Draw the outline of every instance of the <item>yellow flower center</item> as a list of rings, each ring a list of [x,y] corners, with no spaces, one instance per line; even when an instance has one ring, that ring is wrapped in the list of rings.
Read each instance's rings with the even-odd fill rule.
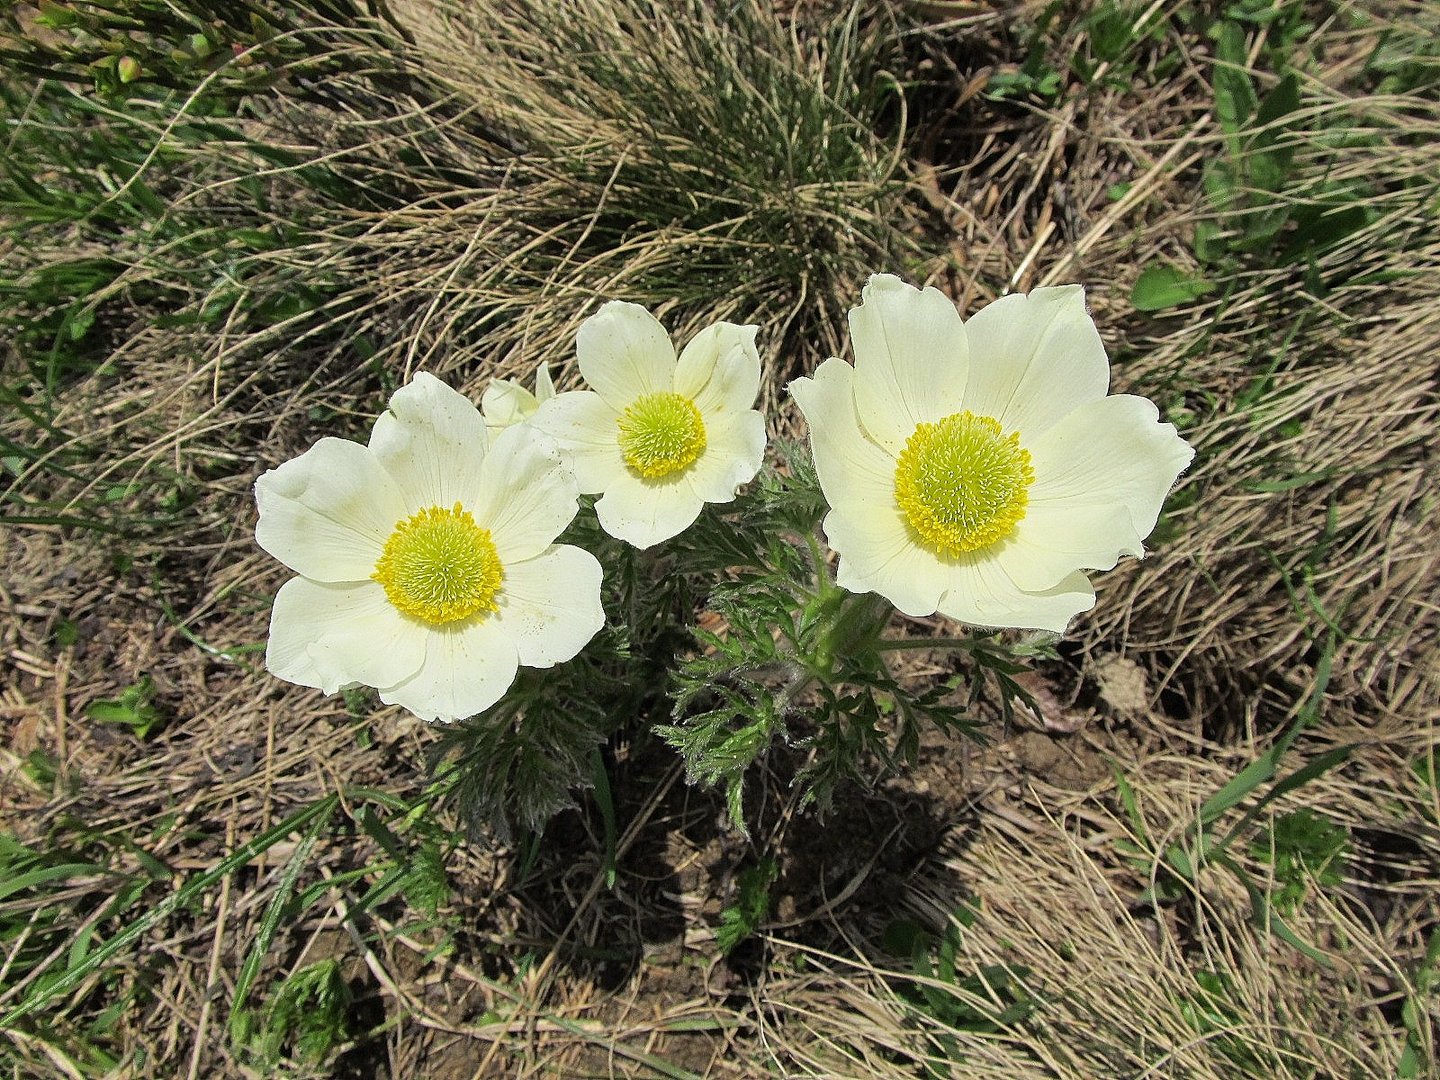
[[[618,418],[619,446],[627,465],[643,478],[659,478],[687,468],[703,453],[707,444],[705,427],[700,411],[690,399],[674,392],[657,392],[637,398]]]
[[[951,557],[989,545],[1009,535],[1025,514],[1028,489],[1034,478],[1030,454],[1019,446],[1019,432],[1005,436],[997,419],[964,411],[931,423],[919,423],[899,456],[895,472],[896,498],[913,530],[928,547],[942,556]]]
[[[466,619],[481,612],[496,610],[495,598],[503,578],[503,568],[489,531],[477,526],[471,514],[457,502],[451,510],[433,505],[398,523],[385,545],[371,578],[383,585],[390,603],[402,612],[435,626]]]

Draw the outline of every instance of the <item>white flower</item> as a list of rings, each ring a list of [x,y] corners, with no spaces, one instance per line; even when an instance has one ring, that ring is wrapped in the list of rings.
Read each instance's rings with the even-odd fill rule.
[[[505,428],[529,420],[542,404],[555,396],[555,389],[546,364],[542,362],[536,369],[534,394],[527,390],[517,381],[506,379],[493,379],[483,393],[480,408],[487,427],[492,437]]]
[[[583,549],[552,543],[578,512],[578,496],[572,475],[549,440],[523,425],[504,431],[490,444],[481,415],[469,400],[423,372],[394,394],[366,446],[337,438],[323,438],[312,449],[257,479],[259,545],[297,573],[275,596],[266,659],[268,670],[282,679],[331,693],[356,683],[376,687],[383,702],[401,705],[423,719],[449,722],[479,713],[497,701],[512,683],[519,665],[544,668],[572,658],[603,624],[599,563]]]
[[[580,327],[577,343],[578,367],[592,390],[561,394],[539,408],[532,423],[556,438],[571,456],[581,493],[604,493],[595,506],[600,525],[611,535],[644,549],[680,533],[696,520],[704,504],[732,502],[738,488],[757,474],[766,442],[763,417],[752,408],[760,381],[760,361],[755,345],[756,327],[720,322],[701,331],[677,357],[668,335],[655,318],[639,305],[612,300]]]
[[[1122,554],[1140,556],[1167,493],[1194,453],[1148,399],[1127,395],[1108,396],[1109,362],[1078,285],[1003,297],[963,323],[951,302],[936,289],[918,290],[889,275],[875,275],[849,316],[855,366],[832,358],[790,387],[808,422],[818,476],[831,509],[823,525],[831,546],[840,554],[837,583],[854,592],[877,592],[910,617],[942,614],[976,626],[1063,630],[1073,616],[1094,606],[1094,594],[1084,569],[1111,569]]]

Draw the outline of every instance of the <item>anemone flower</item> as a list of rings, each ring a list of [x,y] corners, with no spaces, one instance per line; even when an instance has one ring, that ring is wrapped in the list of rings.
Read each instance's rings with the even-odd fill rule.
[[[911,617],[941,614],[975,626],[1064,630],[1071,618],[1093,606],[1094,593],[1085,571],[1112,569],[1122,555],[1141,556],[1165,497],[1194,452],[1144,397],[1108,394],[1109,362],[1078,285],[1042,289],[997,300],[963,323],[951,300],[934,288],[917,289],[888,274],[872,276],[849,320],[855,365],[831,358],[790,387],[809,424],[816,469],[830,509],[823,524],[829,543],[840,555],[836,582],[854,592],[877,592]]]
[[[756,327],[719,322],[701,331],[677,357],[667,332],[649,312],[635,304],[611,301],[581,326],[577,341],[578,365],[591,390],[562,393],[540,406],[531,423],[556,438],[572,460],[581,493],[604,493],[595,506],[600,525],[611,535],[643,549],[679,534],[694,522],[706,503],[729,503],[760,468],[766,441],[763,417],[753,407],[760,381],[760,361],[755,345]]]
[[[265,663],[278,678],[332,693],[355,684],[373,686],[385,703],[401,705],[426,721],[449,722],[479,713],[497,701],[511,685],[519,665],[542,668],[573,658],[603,624],[600,565],[587,551],[553,542],[578,511],[578,495],[572,474],[552,442],[523,424],[503,431],[492,443],[476,406],[432,376],[422,373],[395,393],[366,445],[330,437],[257,480],[257,543],[297,574],[278,591],[273,608]]]

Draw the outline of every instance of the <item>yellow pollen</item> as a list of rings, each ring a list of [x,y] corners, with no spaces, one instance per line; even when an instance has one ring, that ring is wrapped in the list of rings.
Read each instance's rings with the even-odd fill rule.
[[[503,578],[503,568],[489,531],[480,527],[458,501],[451,510],[433,505],[398,523],[385,545],[371,577],[383,586],[390,603],[401,612],[435,626],[454,622],[497,609],[495,598]]]
[[[619,444],[626,464],[642,478],[658,478],[683,470],[696,461],[706,448],[706,432],[701,413],[690,399],[674,392],[657,392],[637,398],[618,418]]]
[[[997,419],[965,411],[948,416],[934,423],[919,423],[898,458],[895,473],[896,498],[916,536],[933,551],[947,558],[978,549],[1007,537],[1026,513],[1029,487],[1034,479],[1030,454],[1019,445],[1019,432],[1005,436]]]

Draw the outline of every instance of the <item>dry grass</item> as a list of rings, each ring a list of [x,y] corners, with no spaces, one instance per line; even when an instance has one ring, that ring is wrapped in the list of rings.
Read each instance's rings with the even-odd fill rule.
[[[311,850],[292,837],[154,925],[137,948],[51,1006],[43,1026],[9,1028],[0,1059],[17,1076],[240,1076],[255,1068],[225,1030],[243,966],[277,895],[311,888],[264,956],[257,1001],[307,965],[332,957],[357,998],[350,1030],[325,1068],[287,1064],[288,1076],[914,1076],[924,1060],[959,1077],[1395,1076],[1404,1048],[1403,1001],[1420,1001],[1417,1039],[1433,1062],[1435,1004],[1416,991],[1436,913],[1438,796],[1410,768],[1437,747],[1436,482],[1440,124],[1433,93],[1372,94],[1362,64],[1382,26],[1324,25],[1326,52],[1305,83],[1293,199],[1321,181],[1368,181],[1373,220],[1308,268],[1245,262],[1224,289],[1162,318],[1136,314],[1127,297],[1140,268],[1158,260],[1193,268],[1203,164],[1220,152],[1203,39],[1175,28],[1139,51],[1131,84],[1076,91],[1052,109],[986,101],[979,75],[1022,59],[1008,13],[928,3],[915,26],[885,5],[860,15],[804,4],[791,20],[756,9],[729,39],[706,4],[639,8],[590,0],[565,9],[410,0],[390,5],[414,41],[383,52],[374,28],[317,27],[243,122],[253,144],[187,138],[183,114],[93,106],[85,124],[135,138],[170,230],[109,229],[84,220],[0,251],[5,277],[20,281],[79,254],[112,256],[127,267],[95,298],[106,366],[67,381],[44,430],[12,410],[0,432],[37,456],[8,470],[5,493],[134,530],[127,538],[36,524],[3,532],[0,830],[105,865],[57,892],[0,899],[29,929],[0,944],[0,1013],[28,989],[5,974],[34,941],[61,955],[82,927],[120,932],[104,905],[155,858],[176,874],[146,884],[140,911],[287,816],[337,792],[347,800]],[[941,283],[968,312],[1003,290],[1085,280],[1122,388],[1153,395],[1199,448],[1156,555],[1104,578],[1099,604],[1049,683],[1082,728],[1076,735],[1003,732],[997,749],[967,762],[937,741],[913,778],[839,808],[822,829],[781,812],[770,839],[787,860],[762,948],[722,962],[711,932],[748,850],[718,829],[720,806],[639,740],[613,747],[621,827],[616,888],[606,889],[599,821],[565,814],[538,857],[458,841],[448,810],[436,816],[449,891],[432,920],[404,893],[368,902],[395,862],[361,823],[392,808],[362,791],[423,800],[434,731],[269,680],[254,655],[282,571],[252,547],[254,476],[324,435],[360,432],[394,383],[425,367],[472,391],[545,360],[567,375],[575,328],[599,300],[617,295],[657,306],[678,334],[719,316],[765,325],[768,406],[781,407],[785,380],[844,347],[843,314],[872,268]],[[1315,965],[1249,926],[1246,896],[1215,866],[1172,904],[1139,902],[1164,849],[1305,698],[1329,634],[1338,644],[1324,711],[1295,758],[1354,743],[1351,761],[1271,808],[1310,807],[1349,828],[1355,848],[1342,889],[1312,892],[1297,924],[1334,962]],[[911,1003],[915,972],[880,948],[885,923],[902,912],[938,934],[964,897],[980,912],[960,937],[961,974],[1000,964],[1014,973],[1036,1010],[985,1034],[955,1032]],[[150,676],[169,724],[148,744],[86,720],[86,707]],[[1144,685],[1122,709],[1090,682],[1119,656],[1140,662]],[[754,126],[685,105],[716,102],[717,73],[739,70],[731,92]],[[1122,814],[1107,758],[1135,785],[1149,840]],[[135,992],[108,1032],[87,1028],[103,1004]],[[1185,61],[1158,89],[1143,76],[1172,51]],[[6,380],[18,380],[32,359],[5,345]],[[54,784],[24,770],[35,751],[55,766]],[[1434,12],[1415,5],[1384,17],[1421,26]],[[765,782],[776,807],[788,798],[779,764]],[[1196,971],[1224,980],[1223,1001],[1205,997]],[[880,72],[909,80],[906,114]],[[91,1042],[115,1049],[115,1065],[84,1056]],[[218,222],[235,237],[201,243]]]
[[[1132,650],[1166,653],[1161,682],[1180,688],[1192,716],[1248,721],[1234,706],[1241,695],[1261,711],[1295,701],[1314,661],[1306,647],[1330,629],[1341,635],[1344,678],[1335,693],[1367,715],[1413,719],[1436,701],[1437,646],[1433,604],[1438,533],[1430,502],[1435,480],[1434,433],[1440,412],[1432,357],[1437,328],[1431,297],[1440,276],[1440,255],[1422,193],[1440,172],[1431,134],[1440,123],[1435,107],[1398,100],[1350,99],[1339,91],[1316,86],[1315,122],[1393,135],[1336,166],[1333,154],[1302,146],[1296,168],[1334,181],[1351,170],[1378,182],[1374,222],[1318,261],[1315,272],[1337,285],[1317,297],[1296,268],[1252,271],[1227,300],[1195,310],[1185,324],[1129,338],[1136,357],[1123,371],[1141,387],[1156,383],[1183,391],[1200,457],[1183,485],[1194,501],[1174,516],[1185,542],[1186,585],[1177,591],[1159,584],[1178,567],[1142,565],[1108,583],[1125,599],[1107,606],[1095,626],[1096,637],[1125,640]],[[1155,236],[1183,236],[1199,207],[1159,205],[1151,226]],[[1372,279],[1378,270],[1399,266],[1405,271],[1382,285]]]
[[[851,928],[846,954],[801,948],[811,974],[767,986],[755,1006],[790,1076],[913,1076],[916,1060],[947,1063],[953,1077],[1228,1077],[1395,1076],[1403,1048],[1379,1003],[1392,1010],[1417,993],[1413,978],[1426,946],[1415,934],[1417,907],[1432,915],[1437,864],[1428,854],[1412,849],[1403,885],[1351,878],[1341,894],[1315,896],[1303,917],[1332,962],[1314,965],[1253,930],[1244,893],[1221,875],[1160,912],[1135,906],[1133,899],[1179,823],[1193,821],[1203,800],[1245,760],[1214,747],[1210,761],[1165,754],[1124,763],[1160,844],[1147,845],[1121,815],[1108,811],[1115,794],[1107,783],[1077,794],[1032,778],[978,814],[973,827],[955,829],[939,853],[916,869],[899,897],[898,908],[932,927],[943,928],[960,894],[979,910],[974,924],[960,932],[960,975],[991,967],[1009,972],[1034,1007],[1030,1016],[984,1035],[960,1035],[896,992],[921,982],[991,1016],[1010,1000],[978,989],[958,993],[951,981],[918,978],[908,966],[864,948],[866,938]],[[1394,808],[1382,825],[1375,816],[1375,787],[1362,799],[1353,776],[1306,793],[1305,804],[1341,814],[1362,830],[1405,829],[1427,809],[1414,790],[1389,789],[1394,763],[1366,753],[1355,763]],[[1129,866],[1116,857],[1117,841],[1129,841],[1148,856]],[[793,958],[796,945],[776,938],[778,957]],[[1208,997],[1196,973],[1224,982]],[[1392,914],[1377,922],[1376,907]]]

